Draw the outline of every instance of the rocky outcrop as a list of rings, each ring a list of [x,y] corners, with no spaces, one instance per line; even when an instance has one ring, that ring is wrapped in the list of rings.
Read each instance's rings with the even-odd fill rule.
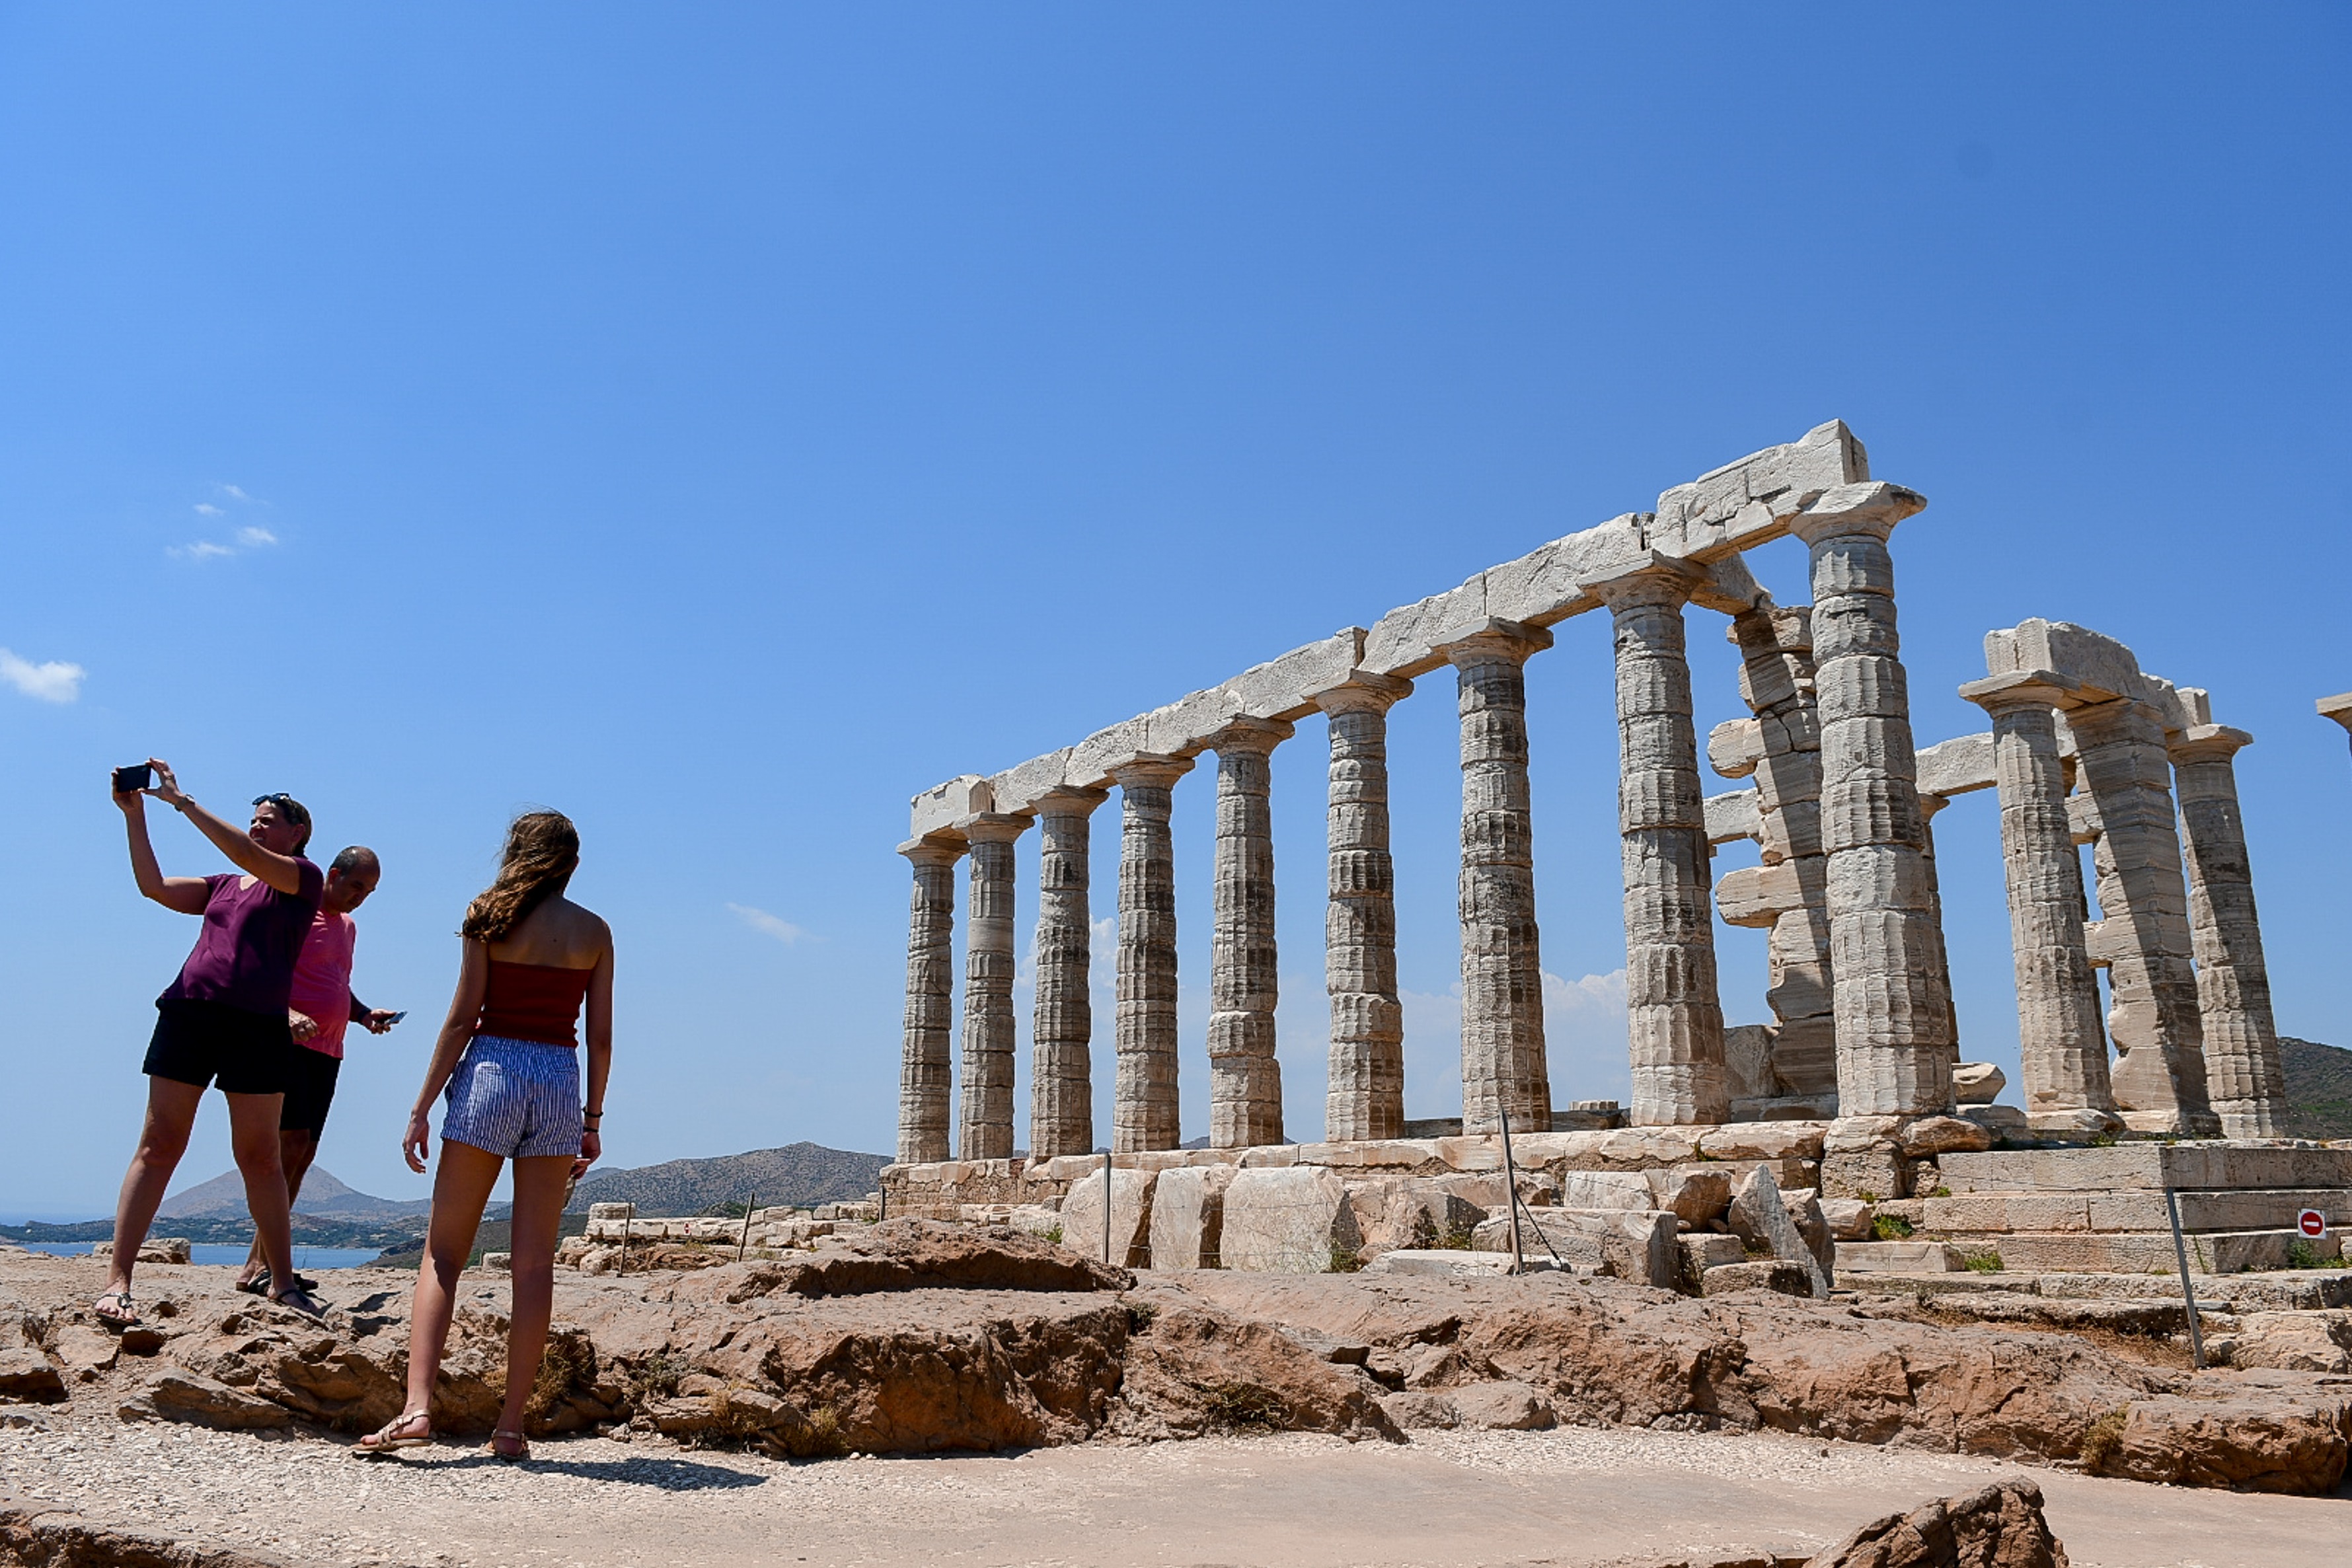
[[[2324,1494],[2337,1486],[2352,1456],[2352,1391],[2306,1392],[2299,1385],[2264,1388],[2258,1385],[2231,1396],[2196,1397],[2168,1393],[2134,1401],[2102,1418],[2083,1456],[2085,1468],[2098,1474],[2172,1484],[2305,1495]]]
[[[285,1559],[240,1550],[207,1547],[152,1533],[93,1524],[78,1515],[38,1504],[0,1498],[0,1563],[40,1568],[290,1568]]]
[[[1349,1437],[1402,1437],[1367,1378],[1346,1375],[1274,1326],[1186,1304],[1139,1313],[1139,1331],[1129,1344],[1115,1428],[1120,1435],[1149,1437],[1194,1437],[1215,1431],[1319,1431]]]
[[[1838,1544],[1809,1559],[1804,1568],[2068,1568],[2068,1556],[2047,1525],[2041,1490],[2029,1480],[2015,1480],[1987,1487],[1973,1494],[1932,1501],[1908,1513],[1892,1514],[1862,1527]]]

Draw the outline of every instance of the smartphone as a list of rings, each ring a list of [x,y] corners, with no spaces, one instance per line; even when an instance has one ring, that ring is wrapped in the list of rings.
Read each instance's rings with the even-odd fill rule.
[[[153,771],[151,764],[142,763],[135,766],[116,768],[113,773],[113,791],[118,794],[150,789],[153,784]]]
[[[390,1015],[387,1020],[387,1026],[395,1025],[404,1020],[408,1014],[406,1010],[403,1009]]]

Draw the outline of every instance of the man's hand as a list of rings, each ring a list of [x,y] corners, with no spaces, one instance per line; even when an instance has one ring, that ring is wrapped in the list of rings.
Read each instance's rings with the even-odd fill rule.
[[[399,1015],[393,1009],[375,1009],[370,1010],[362,1019],[359,1020],[369,1032],[379,1035],[385,1033],[393,1027]]]
[[[317,1021],[300,1011],[289,1009],[289,1021],[291,1037],[296,1043],[306,1043],[320,1034],[320,1027]]]

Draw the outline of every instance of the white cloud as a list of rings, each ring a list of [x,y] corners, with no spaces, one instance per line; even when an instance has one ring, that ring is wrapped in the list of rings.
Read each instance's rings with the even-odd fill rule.
[[[257,548],[273,545],[278,542],[277,537],[268,529],[258,527],[247,526],[238,529],[236,537],[238,544],[247,548]]]
[[[0,648],[0,679],[27,696],[58,705],[77,701],[86,671],[76,664],[50,660],[36,665],[5,648]]]
[[[807,935],[803,929],[776,915],[755,907],[730,903],[724,906],[740,919],[745,925],[790,946]]]
[[[254,499],[237,486],[232,485],[224,485],[220,486],[222,493],[234,499],[249,503]]]
[[[232,556],[236,552],[230,547],[211,541],[196,541],[187,545],[167,547],[166,554],[175,559],[200,561]]]
[[[194,511],[203,516],[215,517],[226,515],[222,508],[208,503],[196,503],[194,507]]]

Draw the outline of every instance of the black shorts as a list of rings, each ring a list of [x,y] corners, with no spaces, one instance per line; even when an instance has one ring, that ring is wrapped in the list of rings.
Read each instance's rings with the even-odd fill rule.
[[[166,998],[157,1002],[159,1019],[142,1069],[149,1075],[204,1088],[215,1083],[226,1093],[282,1094],[288,1086],[289,1055],[295,1050],[286,1012],[258,1013],[213,1001]]]
[[[315,1138],[323,1132],[337,1083],[341,1060],[298,1043],[290,1051],[280,1126],[281,1131],[302,1131]]]

